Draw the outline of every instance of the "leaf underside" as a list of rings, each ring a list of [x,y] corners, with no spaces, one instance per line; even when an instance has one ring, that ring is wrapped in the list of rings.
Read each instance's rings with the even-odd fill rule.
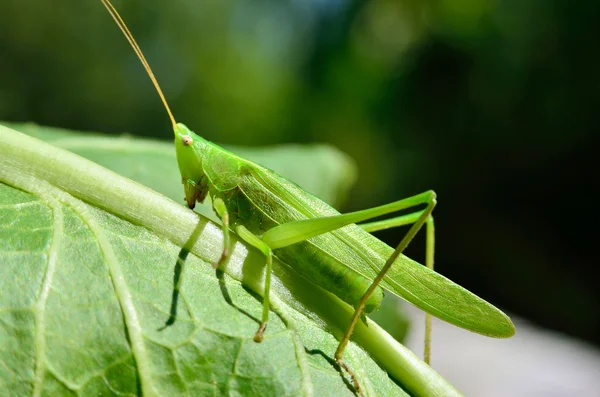
[[[238,281],[216,272],[210,264],[194,255],[186,259],[176,323],[161,330],[169,316],[175,267],[181,248],[168,239],[76,198],[60,189],[31,180],[16,187],[14,182],[0,184],[0,395],[20,396],[31,395],[117,395],[124,396],[151,395],[169,396],[228,395],[269,396],[294,395],[354,395],[348,377],[338,372],[331,359],[338,341],[315,319],[280,300],[271,316],[264,342],[259,345],[252,340],[262,308],[261,302]],[[67,135],[59,136],[61,131],[36,129],[38,135],[65,147],[79,145],[81,154],[91,157],[99,153],[115,169],[124,168],[134,179],[149,180],[179,198],[182,194],[178,179],[166,175],[177,172],[173,157],[162,159],[157,154],[171,152],[170,145],[130,139],[124,154],[118,138],[94,151],[94,138],[86,145],[86,137]],[[404,395],[403,390],[361,349],[352,343],[345,355],[346,362],[359,374],[368,395]],[[207,252],[205,258],[214,257],[219,252]],[[336,198],[337,192],[329,191],[330,199]],[[178,228],[178,221],[174,218],[172,228]]]
[[[335,339],[297,314],[287,313],[290,308],[280,308],[287,321],[295,324],[291,329],[277,316],[272,316],[264,343],[258,345],[251,340],[261,311],[260,303],[237,282],[225,275],[221,284],[210,265],[190,254],[185,270],[177,321],[171,326],[159,331],[168,318],[174,267],[180,248],[140,227],[81,203],[85,213],[63,203],[48,204],[45,200],[5,185],[0,185],[0,237],[3,262],[0,279],[2,306],[0,314],[3,364],[0,377],[3,390],[12,390],[17,395],[29,395],[36,388],[49,395],[138,395],[142,386],[144,391],[153,389],[160,395],[301,395],[307,390],[318,390],[326,395],[351,394],[339,373],[322,355],[305,351],[316,349],[330,354],[336,347]],[[350,360],[355,370],[368,371],[379,395],[389,395],[396,387],[363,351],[353,349]],[[131,300],[125,300],[115,292],[115,277],[123,277]],[[130,324],[125,323],[122,306],[132,305],[139,321]],[[140,340],[127,342],[132,337],[129,326],[141,328]],[[134,355],[129,344],[136,342],[143,346],[141,356]],[[220,288],[225,288],[233,301],[230,305]],[[96,231],[90,228],[89,223],[97,223]],[[139,363],[148,372],[142,375]]]

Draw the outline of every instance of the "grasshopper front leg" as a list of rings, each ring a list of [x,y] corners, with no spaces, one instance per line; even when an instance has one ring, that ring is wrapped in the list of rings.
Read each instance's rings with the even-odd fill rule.
[[[223,250],[220,258],[212,267],[217,268],[227,261],[231,255],[230,243],[229,228],[229,213],[226,206],[224,202],[221,198],[215,198],[213,201],[213,207],[218,216],[221,218],[223,237]]]

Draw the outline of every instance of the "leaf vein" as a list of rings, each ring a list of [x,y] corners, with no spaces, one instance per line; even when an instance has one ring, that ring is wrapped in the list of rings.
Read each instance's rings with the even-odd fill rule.
[[[73,208],[87,225],[96,239],[103,256],[105,257],[112,283],[123,314],[126,331],[129,336],[129,341],[136,364],[136,368],[139,375],[143,394],[150,396],[157,395],[151,376],[151,363],[143,339],[141,324],[128,286],[122,269],[110,242],[99,226],[91,213],[81,201],[73,199],[71,195],[63,194],[61,200]]]
[[[39,297],[34,307],[35,329],[35,368],[33,386],[33,396],[41,396],[46,367],[45,363],[46,345],[45,333],[46,323],[46,305],[52,284],[57,265],[57,259],[61,243],[61,239],[64,229],[64,215],[60,203],[40,189],[37,193],[50,208],[53,216],[53,229],[52,240],[48,252],[46,269]]]
[[[296,330],[292,328],[291,335],[299,368],[301,375],[302,392],[304,396],[310,397],[313,395],[312,380],[310,373],[309,365],[307,357],[305,351],[304,347]]]

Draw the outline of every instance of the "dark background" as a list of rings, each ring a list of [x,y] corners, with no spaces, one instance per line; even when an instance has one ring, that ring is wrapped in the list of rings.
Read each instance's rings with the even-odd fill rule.
[[[361,176],[343,211],[383,204],[429,189],[437,190],[437,267],[440,272],[502,308],[545,326],[600,344],[600,290],[597,279],[600,254],[595,250],[599,217],[596,201],[599,189],[596,157],[600,148],[598,121],[600,98],[600,68],[598,42],[600,35],[600,3],[592,1],[393,0],[217,1],[114,1],[144,50],[177,117],[209,140],[240,145],[267,145],[291,142],[329,142],[355,157]],[[121,132],[170,139],[170,123],[149,81],[128,45],[98,0],[8,0],[0,12],[0,119],[111,133]],[[392,246],[400,240],[402,229],[379,234]],[[422,260],[423,241],[417,241],[408,254]]]

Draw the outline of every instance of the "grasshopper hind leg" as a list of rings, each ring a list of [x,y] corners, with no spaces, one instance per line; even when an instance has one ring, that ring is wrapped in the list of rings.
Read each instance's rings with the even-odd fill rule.
[[[322,218],[312,218],[280,224],[264,233],[261,240],[273,249],[282,248],[337,229],[352,223],[359,223],[385,215],[422,205],[426,206],[423,210],[417,211],[391,219],[362,225],[363,229],[369,232],[402,225],[412,225],[372,282],[363,295],[354,305],[355,311],[350,323],[341,339],[335,354],[334,358],[342,368],[347,370],[348,366],[342,361],[342,356],[356,325],[363,314],[368,301],[396,260],[402,253],[420,229],[427,224],[428,232],[428,251],[429,265],[433,266],[433,246],[432,241],[429,237],[433,236],[433,223],[431,214],[436,204],[436,195],[434,191],[430,190],[392,203],[364,210]],[[355,373],[347,371],[352,377],[358,391],[360,390]]]
[[[431,216],[433,209],[437,203],[435,193],[431,191],[426,193],[422,196],[420,195],[404,200],[411,201],[416,201],[414,205],[423,204],[427,204],[426,208],[421,211],[402,216],[385,221],[369,223],[362,225],[363,229],[370,232],[396,226],[401,226],[398,224],[413,224],[408,231],[373,281],[371,285],[360,299],[355,306],[355,311],[350,323],[343,336],[334,355],[336,362],[349,373],[356,388],[358,393],[362,395],[362,390],[355,373],[350,370],[348,365],[341,359],[356,325],[364,311],[367,300],[378,286],[398,257],[399,257],[421,228],[426,224],[427,232],[427,255],[426,262],[428,266],[433,266],[433,219]],[[430,318],[426,322],[426,337],[425,360],[429,360],[429,338],[427,334],[430,333]]]
[[[423,211],[416,212],[385,220],[359,224],[362,229],[370,233],[383,230],[414,224],[422,214]],[[426,221],[426,245],[425,266],[432,270],[434,269],[435,235],[435,230],[433,216],[429,215]],[[424,356],[424,361],[430,365],[431,347],[432,316],[426,312],[425,321]]]
[[[433,218],[431,215],[427,218],[426,229],[426,257],[425,264],[429,269],[433,270],[434,266],[435,238],[435,228]],[[425,321],[425,330],[424,353],[424,361],[428,364],[430,364],[431,357],[431,343],[432,321],[432,315],[426,312]]]

